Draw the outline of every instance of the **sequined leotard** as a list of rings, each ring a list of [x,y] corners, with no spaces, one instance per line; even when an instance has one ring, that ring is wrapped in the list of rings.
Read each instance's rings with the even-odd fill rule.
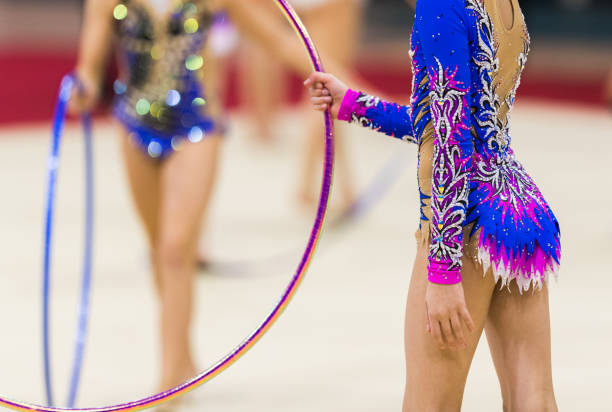
[[[405,106],[384,102],[374,97],[350,90],[345,96],[340,109],[339,118],[369,127],[394,137],[419,144],[418,180],[421,200],[420,235],[429,245],[428,277],[431,282],[452,284],[461,281],[460,271],[464,254],[481,262],[485,271],[491,266],[496,279],[506,284],[515,279],[521,291],[537,285],[557,270],[560,262],[560,234],[557,220],[535,184],[518,161],[510,147],[509,116],[529,49],[529,37],[517,0],[512,0],[514,19],[511,29],[505,26],[494,0],[419,0],[411,40],[411,52],[414,76],[411,106]]]
[[[163,19],[157,17],[146,0],[121,0],[114,9],[115,31],[118,38],[120,69],[120,78],[114,84],[116,96],[113,113],[129,132],[134,141],[153,158],[163,157],[175,150],[185,141],[198,142],[209,132],[219,128],[218,114],[213,117],[211,108],[204,95],[202,51],[213,20],[212,14],[198,1],[173,3],[177,6]]]

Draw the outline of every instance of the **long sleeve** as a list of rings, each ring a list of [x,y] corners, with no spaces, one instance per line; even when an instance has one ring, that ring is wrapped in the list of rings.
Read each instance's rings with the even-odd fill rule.
[[[411,109],[409,106],[404,106],[383,101],[376,97],[352,90],[348,90],[343,99],[338,115],[338,119],[351,123],[355,122],[364,127],[370,128],[387,135],[409,142],[416,143],[412,126]]]
[[[426,71],[429,83],[429,105],[431,120],[428,126],[433,129],[433,154],[431,243],[430,247],[428,273],[429,280],[434,283],[453,284],[461,281],[461,260],[463,253],[463,228],[467,209],[473,148],[470,119],[470,107],[467,102],[470,91],[470,58],[467,22],[468,18],[463,2],[459,0],[421,0],[418,4],[414,31],[417,35],[417,50],[420,68]]]

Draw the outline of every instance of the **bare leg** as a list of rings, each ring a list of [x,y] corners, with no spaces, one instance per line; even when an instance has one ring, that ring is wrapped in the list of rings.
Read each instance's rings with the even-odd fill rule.
[[[346,67],[353,66],[356,53],[356,46],[359,40],[359,26],[362,8],[355,0],[334,0],[322,6],[311,10],[307,9],[301,14],[322,54],[332,57],[334,61]],[[299,197],[302,202],[310,204],[314,203],[315,188],[320,176],[314,172],[319,170],[317,163],[321,161],[324,145],[322,137],[324,132],[320,114],[309,111],[308,118],[308,132],[305,146],[301,177],[301,186]],[[337,132],[335,138],[335,148],[336,158],[335,167],[342,208],[349,206],[354,201],[354,192],[344,136]]]
[[[501,386],[505,412],[556,412],[557,408],[553,388],[551,358],[551,344],[548,290],[546,286],[540,291],[528,291],[520,294],[516,285],[513,281],[509,289],[495,290],[491,304],[485,330]]]
[[[317,196],[318,192],[317,189],[322,176],[320,172],[324,151],[324,128],[321,115],[311,110],[312,113],[307,113],[308,121],[308,133],[306,137],[301,170],[300,179],[302,185],[298,194],[300,203],[309,207],[316,206]],[[355,196],[351,175],[352,174],[347,152],[347,142],[344,135],[336,129],[334,139],[334,177],[340,196],[340,211],[342,212],[354,202]]]
[[[298,196],[298,200],[301,205],[307,208],[316,207],[316,186],[321,177],[320,173],[316,173],[321,169],[320,164],[322,157],[324,148],[323,135],[324,131],[320,124],[322,123],[320,114],[308,112],[306,115],[308,119],[307,123],[307,135],[305,136],[299,180],[300,184]],[[336,168],[337,169],[338,159],[337,161],[338,152],[337,148],[338,136],[336,136],[334,142],[335,142]],[[337,176],[336,172],[333,177]],[[317,120],[319,124],[316,124]]]
[[[158,232],[159,198],[160,194],[159,179],[160,174],[158,164],[154,162],[146,155],[130,140],[126,131],[122,129],[122,148],[130,190],[137,212],[144,226],[148,241],[150,250],[154,251],[156,247]],[[155,264],[153,265],[155,285],[158,295],[161,291],[160,276]]]
[[[271,130],[272,123],[284,95],[282,66],[257,44],[245,38],[240,51],[240,89],[243,100],[246,104],[246,108],[255,127],[254,137],[261,141],[270,141],[273,137]],[[272,12],[277,14],[280,20],[282,17],[272,2],[268,2]]]
[[[182,150],[171,155],[161,166],[161,206],[159,220],[159,235],[155,259],[162,279],[161,310],[162,371],[161,389],[167,389],[183,382],[195,373],[190,342],[190,330],[192,314],[193,295],[197,240],[201,227],[201,222],[207,209],[215,178],[220,139],[212,136],[197,144],[185,144]]]
[[[425,302],[425,295],[427,284],[427,247],[422,245],[418,248],[409,290],[406,309],[405,339],[406,359],[406,386],[402,412],[455,412],[460,411],[467,374],[477,345],[484,327],[495,282],[491,276],[483,277],[482,268],[471,260],[464,258],[462,273],[462,285],[464,289],[466,303],[475,325],[475,331],[466,338],[467,348],[459,351],[441,350],[430,334],[426,332],[427,316]]]

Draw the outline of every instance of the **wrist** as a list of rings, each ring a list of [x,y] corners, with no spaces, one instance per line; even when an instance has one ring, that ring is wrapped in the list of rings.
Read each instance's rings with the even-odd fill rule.
[[[341,120],[349,122],[351,121],[352,115],[357,109],[357,100],[360,95],[360,93],[351,89],[347,89],[342,100],[338,113],[338,120]]]
[[[91,66],[89,65],[80,64],[75,67],[74,72],[79,75],[87,78],[92,79],[96,77],[96,70],[95,70],[88,66]]]
[[[461,276],[460,269],[449,269],[450,262],[446,262],[430,261],[428,268],[428,279],[430,283],[449,285],[456,284],[461,282]]]
[[[79,65],[75,67],[74,72],[81,82],[85,83],[87,86],[94,87],[98,88],[101,82],[103,74],[100,70],[90,67],[87,65]]]

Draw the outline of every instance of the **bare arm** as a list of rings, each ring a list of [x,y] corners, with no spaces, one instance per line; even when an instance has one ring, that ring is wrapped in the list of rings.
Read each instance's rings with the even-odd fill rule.
[[[307,76],[312,70],[306,57],[302,46],[297,37],[288,31],[280,18],[280,10],[276,14],[255,0],[219,0],[218,2],[227,12],[240,31],[252,38],[264,48],[272,53],[283,62],[302,75]]]
[[[100,87],[111,43],[112,33],[112,22],[113,10],[116,4],[113,0],[86,0],[85,9],[79,48],[79,54],[76,68],[76,72],[85,89],[78,95],[73,96],[70,103],[71,112],[79,112],[90,110],[96,103],[100,93]]]
[[[411,107],[385,101],[373,96],[351,90],[342,82],[332,75],[327,73],[313,73],[304,83],[309,89],[314,110],[324,111],[329,108],[334,119],[344,120],[350,123],[356,123],[364,127],[368,127],[392,137],[416,144],[417,140],[414,136],[414,131],[412,122]]]
[[[216,118],[222,117],[222,95],[221,91],[222,83],[221,85],[222,79],[219,64],[219,58],[214,54],[209,41],[203,50],[202,55],[206,64],[204,69],[205,73],[202,79],[205,95],[207,99],[206,109],[208,114]]]

